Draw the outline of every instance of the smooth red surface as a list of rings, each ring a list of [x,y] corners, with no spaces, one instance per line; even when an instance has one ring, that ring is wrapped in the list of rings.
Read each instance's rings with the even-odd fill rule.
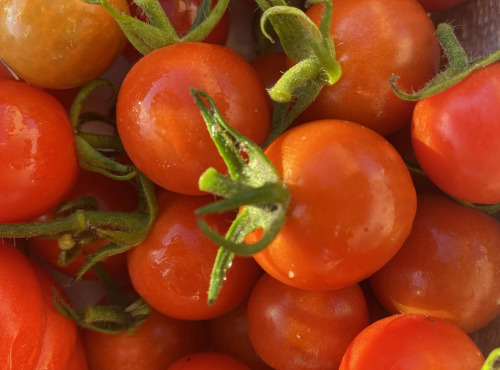
[[[167,369],[169,370],[250,370],[250,368],[240,361],[228,355],[215,352],[202,352],[198,353],[194,353],[178,360]]]

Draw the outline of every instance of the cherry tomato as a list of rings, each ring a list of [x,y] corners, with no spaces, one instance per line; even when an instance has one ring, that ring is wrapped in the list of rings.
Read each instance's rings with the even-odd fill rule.
[[[257,352],[273,369],[292,369],[296,370],[305,369],[334,369],[338,368],[343,354],[355,336],[369,324],[367,304],[362,291],[358,284],[349,287],[330,291],[309,291],[295,288],[284,284],[272,278],[269,274],[264,274],[256,285],[250,296],[247,309],[248,327],[250,338]]]
[[[108,69],[121,54],[126,42],[125,36],[116,22],[101,5],[92,5],[80,0],[51,1],[39,0],[3,0],[0,9],[0,56],[21,79],[38,86],[49,88],[66,88],[80,86],[96,78]],[[111,4],[120,11],[128,13],[127,0],[109,0]]]
[[[167,369],[170,370],[251,370],[246,365],[235,358],[225,354],[214,352],[198,352],[184,357],[178,360]]]
[[[14,77],[3,63],[0,60],[0,80],[7,79],[14,79]]]
[[[168,18],[179,36],[182,37],[186,35],[190,29],[195,19],[202,0],[174,0],[160,0],[159,2]],[[227,10],[218,23],[207,37],[202,42],[220,45],[225,45],[229,34],[230,16]],[[124,52],[125,57],[131,62],[136,62],[142,55],[129,43]],[[129,0],[130,14],[136,18],[147,21],[146,15],[134,2]],[[211,5],[215,6],[216,2]]]
[[[190,87],[204,90],[213,98],[225,120],[234,128],[260,145],[266,139],[270,129],[271,112],[267,94],[255,71],[248,62],[235,52],[223,46],[201,43],[182,43],[159,49],[145,56],[135,64],[125,78],[119,93],[117,104],[117,120],[118,130],[124,146],[133,163],[156,184],[169,190],[186,194],[198,195],[202,194],[198,187],[198,179],[207,168],[212,167],[225,173],[226,167],[209,136],[208,130],[190,92]]]
[[[287,131],[270,144],[265,152],[276,168],[292,194],[284,226],[272,243],[264,250],[253,256],[266,272],[286,284],[305,289],[335,289],[348,286],[363,280],[384,265],[399,249],[410,232],[416,209],[416,196],[410,175],[401,157],[385,138],[365,127],[348,121],[324,120],[303,124]],[[249,242],[258,237],[256,233],[248,237]]]
[[[215,303],[207,305],[207,294],[212,267],[215,261],[218,249],[198,227],[194,213],[196,209],[214,200],[212,196],[188,196],[164,191],[158,195],[159,213],[157,219],[147,238],[141,243],[127,252],[129,273],[133,286],[142,298],[157,310],[169,316],[181,319],[196,320],[212,318],[230,311],[248,297],[253,286],[261,274],[261,270],[252,258],[235,258],[228,270],[219,295]],[[207,222],[222,233],[226,231],[232,219],[231,215],[223,214],[207,218]]]
[[[98,208],[103,211],[130,212],[136,209],[138,205],[138,198],[137,191],[131,183],[124,181],[116,181],[97,173],[81,170],[76,185],[66,199],[67,201],[74,200],[83,196],[89,196],[94,198],[97,202]],[[70,276],[75,276],[87,260],[83,252],[93,253],[110,242],[104,239],[99,239],[92,243],[84,245],[81,251],[72,263],[66,266],[59,266],[58,259],[61,250],[58,245],[58,240],[38,237],[29,240],[30,248],[40,257],[53,268]],[[126,255],[122,253],[108,258],[100,262],[101,266],[106,270],[108,274],[114,277],[124,277],[128,275],[126,259]],[[96,279],[97,277],[93,270],[90,270],[82,276],[85,279]],[[43,216],[41,220],[53,219],[53,211]]]
[[[30,221],[50,210],[62,201],[72,189],[77,178],[78,166],[72,128],[67,114],[63,106],[47,92],[23,82],[2,80],[0,86],[0,195],[0,222],[4,223]]]
[[[415,103],[401,100],[395,95],[388,82],[392,74],[401,76],[397,86],[404,90],[417,89],[435,75],[440,65],[440,47],[435,34],[435,28],[431,20],[416,0],[336,0],[334,4],[330,32],[336,48],[336,57],[342,69],[342,75],[339,81],[333,85],[324,87],[317,98],[302,115],[299,121],[304,122],[317,119],[331,118],[349,120],[365,125],[385,136],[394,132],[411,121],[411,115]],[[315,4],[308,9],[306,13],[314,23],[319,24],[323,10],[323,4]]]
[[[411,234],[394,258],[369,278],[371,286],[379,301],[392,313],[422,313],[445,318],[467,332],[476,331],[490,322],[500,313],[500,287],[495,283],[500,277],[500,256],[497,249],[500,244],[500,223],[493,218],[477,210],[461,206],[442,195],[430,194],[420,194],[417,201],[418,207]]]
[[[473,341],[462,331],[452,324],[442,319],[420,314],[402,314],[391,316],[373,323],[359,334],[353,341],[345,353],[339,370],[385,370],[389,369],[422,370],[433,369],[480,370],[484,361],[484,357]]]
[[[257,72],[261,80],[266,88],[271,88],[279,79],[285,71],[287,67],[287,57],[284,52],[278,51],[280,52],[271,52],[262,54],[251,60],[251,64]]]
[[[500,98],[500,63],[496,63],[474,72],[465,79],[442,92],[419,101],[415,108],[412,125],[412,142],[416,157],[423,170],[434,183],[445,192],[455,197],[474,203],[500,203],[500,137],[498,133],[500,129],[500,106],[498,102]]]
[[[0,240],[0,298],[2,302],[0,309],[0,320],[2,324],[2,335],[0,343],[0,362],[5,369],[64,369],[68,367],[70,356],[75,350],[78,340],[78,332],[75,322],[58,313],[52,303],[52,287],[56,285],[50,277],[10,243]]]
[[[113,334],[102,333],[90,330],[84,330],[83,335],[88,362],[92,370],[120,369],[125,370],[146,370],[165,369],[179,358],[194,352],[208,350],[208,337],[205,323],[200,321],[185,321],[171,318],[153,310],[151,316],[142,323],[137,331],[129,334],[124,332]]]
[[[247,322],[247,300],[235,308],[227,313],[209,320],[208,321],[210,340],[210,344],[214,351],[225,353],[239,359],[244,362],[254,370],[271,370],[272,368],[263,361],[257,354],[253,345],[250,340]]]

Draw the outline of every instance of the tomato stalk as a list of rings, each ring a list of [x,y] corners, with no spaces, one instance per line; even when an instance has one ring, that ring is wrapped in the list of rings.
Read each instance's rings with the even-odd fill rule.
[[[128,293],[115,282],[110,277],[100,265],[96,264],[93,268],[99,280],[105,289],[109,300],[106,304],[102,304],[87,306],[83,309],[77,310],[73,308],[61,298],[55,289],[53,289],[53,303],[60,313],[75,321],[80,327],[104,333],[117,333],[123,331],[128,333],[132,333],[138,329],[141,322],[148,318],[152,311],[151,307],[138,296]]]
[[[150,23],[144,22],[127,14],[122,13],[116,9],[106,0],[82,0],[90,4],[101,4],[117,22],[130,42],[141,54],[145,55],[159,48],[181,42],[200,42],[205,39],[219,22],[224,14],[230,1],[228,0],[219,0],[211,10],[211,0],[203,0],[192,27],[188,33],[182,37],[178,35],[165,13],[158,0],[138,0],[134,3],[141,8],[147,16]]]
[[[453,28],[448,24],[442,23],[437,26],[436,35],[440,43],[447,58],[448,62],[444,70],[439,73],[417,92],[406,92],[399,89],[397,85],[398,76],[393,75],[390,80],[391,87],[397,96],[403,100],[416,101],[429,97],[442,91],[456,84],[464,79],[476,70],[483,68],[490,64],[500,61],[500,50],[497,51],[484,58],[477,60],[470,60],[465,51],[454,34]]]
[[[303,11],[293,6],[289,6],[282,0],[256,0],[263,13],[260,22],[262,32],[271,42],[275,42],[267,31],[265,25],[269,22],[278,36],[284,51],[290,59],[294,61],[295,65],[286,71],[277,83],[268,90],[270,97],[277,102],[273,115],[273,121],[271,133],[264,146],[266,146],[288,127],[291,122],[314,100],[325,85],[331,85],[338,81],[341,75],[341,68],[335,57],[335,50],[332,39],[329,34],[329,30],[332,12],[332,1],[324,0],[325,8],[319,27],[314,24]]]
[[[481,370],[496,370],[500,369],[500,348],[497,348],[490,352],[484,364],[481,368]]]
[[[270,243],[279,232],[284,222],[290,195],[274,167],[258,146],[250,140],[229,126],[221,116],[213,100],[204,91],[190,89],[205,121],[211,137],[218,149],[228,168],[229,176],[224,176],[212,168],[205,171],[199,179],[199,186],[201,190],[214,194],[222,199],[201,208],[196,211],[198,225],[207,236],[220,247],[212,272],[208,298],[209,305],[215,301],[222,285],[225,274],[235,255],[249,256],[262,250]],[[203,214],[220,213],[235,209],[240,210],[227,232],[224,236],[213,230],[203,218]],[[245,237],[256,230],[262,230],[262,236],[258,241],[252,244],[245,243]]]

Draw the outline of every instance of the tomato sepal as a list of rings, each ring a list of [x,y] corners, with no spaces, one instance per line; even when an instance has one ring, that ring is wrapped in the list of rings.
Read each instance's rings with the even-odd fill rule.
[[[500,61],[500,50],[496,51],[482,59],[471,61],[460,44],[454,33],[452,26],[446,23],[442,23],[437,26],[436,34],[448,60],[447,66],[419,90],[417,91],[406,92],[398,88],[397,83],[400,76],[392,75],[389,82],[394,93],[401,99],[409,101],[418,101],[436,94],[460,82],[473,72],[496,62]]]
[[[500,348],[495,348],[497,349],[492,350],[488,356],[487,357],[483,365],[480,370],[495,370],[499,368],[500,356]]]

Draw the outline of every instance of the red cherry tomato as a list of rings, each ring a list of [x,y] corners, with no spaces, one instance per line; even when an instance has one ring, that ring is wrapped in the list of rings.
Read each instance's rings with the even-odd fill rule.
[[[207,168],[213,167],[221,172],[225,172],[226,167],[209,136],[206,126],[190,92],[190,87],[204,90],[213,98],[225,120],[234,128],[257,143],[263,143],[269,133],[271,113],[267,94],[255,71],[248,62],[235,52],[222,46],[203,43],[182,43],[159,49],[147,55],[134,65],[125,78],[119,93],[117,105],[117,126],[124,146],[132,161],[142,172],[158,185],[169,190],[186,194],[198,195],[202,194],[198,187],[198,179]]]
[[[30,221],[50,210],[62,201],[72,189],[77,178],[78,166],[72,129],[68,116],[63,106],[47,92],[23,82],[3,80],[0,83],[0,195],[0,222],[5,223]]]
[[[423,170],[434,183],[445,192],[460,199],[475,203],[500,203],[500,134],[500,122],[498,118],[500,114],[500,63],[495,63],[474,72],[465,79],[442,92],[421,100],[417,104],[413,113],[412,132],[412,142],[416,157]]]
[[[200,321],[187,321],[171,318],[153,310],[151,316],[142,323],[137,331],[129,334],[124,332],[113,334],[102,333],[90,330],[84,330],[83,336],[87,358],[91,369],[96,370],[118,369],[125,370],[137,370],[141,369],[156,370],[165,369],[178,359],[191,353],[208,349],[208,337],[205,323]]]
[[[355,336],[369,324],[367,304],[362,291],[358,284],[346,288],[328,291],[309,291],[295,288],[281,283],[265,273],[255,286],[250,296],[247,309],[248,327],[250,338],[257,352],[272,368],[279,369],[311,370],[318,369],[334,369],[338,368],[343,354]]]
[[[336,289],[354,284],[369,276],[385,264],[399,249],[410,232],[416,209],[416,196],[410,175],[400,155],[382,136],[367,128],[352,122],[331,120],[324,120],[303,124],[285,132],[264,151],[276,168],[291,193],[291,199],[284,226],[272,243],[264,250],[254,255],[255,260],[271,275],[286,284],[305,289]],[[249,235],[249,242],[259,235]]]
[[[194,213],[196,209],[214,200],[212,196],[197,197],[177,194],[164,191],[158,196],[159,212],[158,217],[147,238],[141,243],[127,252],[129,273],[133,286],[142,298],[157,310],[169,316],[181,319],[196,320],[212,318],[230,311],[246,299],[261,273],[259,266],[250,258],[235,258],[228,270],[219,295],[215,303],[207,305],[207,294],[212,267],[215,261],[218,249],[202,232],[197,225]],[[226,231],[232,219],[228,214],[210,216],[206,221],[221,232]]]
[[[170,370],[251,370],[246,365],[235,358],[225,354],[214,352],[198,352],[184,357],[178,360],[167,369]]]
[[[76,349],[78,341],[78,331],[75,322],[58,313],[53,305],[52,300],[52,287],[56,285],[51,278],[10,243],[0,240],[0,299],[3,303],[0,307],[0,319],[2,323],[2,334],[0,342],[0,361],[2,368],[11,369],[64,369],[68,367],[70,356]]]
[[[127,212],[135,210],[138,205],[138,198],[137,191],[131,183],[123,181],[116,181],[97,173],[82,170],[79,174],[78,180],[74,188],[66,200],[74,200],[83,196],[89,196],[94,198],[97,202],[98,208],[104,211]],[[92,243],[84,245],[81,252],[77,256],[73,262],[67,266],[59,266],[58,259],[61,250],[58,245],[58,240],[38,237],[29,240],[30,247],[40,257],[53,268],[70,276],[75,276],[87,260],[83,252],[93,253],[110,242],[104,239],[99,239]],[[101,266],[105,269],[110,276],[117,277],[126,277],[128,273],[126,259],[126,255],[122,253],[108,258],[100,262]],[[95,272],[90,270],[82,276],[85,279],[97,279]],[[44,220],[51,219],[54,214],[50,213],[43,216]]]
[[[385,136],[394,132],[411,121],[411,115],[415,103],[401,100],[392,91],[389,81],[392,73],[401,77],[397,84],[404,90],[417,89],[435,75],[440,65],[440,47],[435,34],[435,28],[431,20],[416,0],[336,0],[334,4],[330,32],[336,48],[336,57],[342,69],[342,75],[339,81],[333,85],[324,87],[318,97],[306,110],[300,119],[301,123],[317,119],[331,118],[348,120],[359,123],[371,128]],[[323,11],[323,4],[315,4],[308,9],[306,14],[318,25]]]
[[[500,255],[497,250],[500,243],[500,223],[493,218],[477,210],[461,206],[441,195],[433,194],[423,194],[418,197],[418,207],[411,234],[394,258],[369,278],[371,286],[379,301],[392,313],[422,313],[445,318],[467,332],[476,331],[490,322],[500,313],[500,286],[494,282],[500,280]]]
[[[372,324],[360,333],[353,341],[345,353],[339,370],[383,370],[400,368],[406,370],[443,369],[466,370],[480,370],[485,358],[473,341],[462,331],[452,324],[442,319],[420,314],[399,314],[380,320]]]
[[[195,19],[202,0],[174,0],[160,0],[159,2],[168,18],[179,36],[182,37],[186,35],[190,29]],[[225,45],[229,34],[230,18],[230,14],[227,10],[218,23],[210,33],[202,42],[220,45]],[[129,43],[124,52],[125,57],[131,62],[136,62],[142,55]],[[130,14],[136,18],[147,21],[146,15],[134,2],[129,0]],[[215,6],[216,0],[211,6]]]
[[[1,57],[20,78],[37,86],[49,88],[67,88],[80,86],[98,77],[110,67],[122,53],[126,39],[120,27],[101,5],[89,4],[80,0],[51,1],[39,0],[4,0],[0,9],[0,43]],[[127,0],[108,0],[119,11],[128,13]]]

